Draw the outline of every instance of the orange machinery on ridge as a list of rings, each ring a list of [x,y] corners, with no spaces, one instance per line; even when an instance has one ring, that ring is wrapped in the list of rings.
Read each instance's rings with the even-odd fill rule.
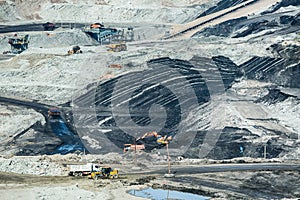
[[[130,150],[135,150],[133,151],[141,150],[145,150],[145,145],[143,144],[136,144],[139,140],[141,140],[145,138],[151,137],[155,137],[156,139],[157,144],[162,145],[166,145],[172,140],[172,136],[166,136],[168,135],[163,136],[154,131],[152,132],[145,133],[143,136],[137,138],[135,142],[135,144],[128,144],[124,144],[124,152],[126,152]]]

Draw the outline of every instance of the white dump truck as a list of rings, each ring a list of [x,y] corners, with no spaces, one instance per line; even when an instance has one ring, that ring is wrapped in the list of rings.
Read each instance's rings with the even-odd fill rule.
[[[86,164],[80,164],[68,165],[69,169],[70,169],[69,171],[69,175],[72,176],[79,176],[90,175],[92,171],[93,172],[98,172],[100,170],[100,166],[98,164],[88,163]]]

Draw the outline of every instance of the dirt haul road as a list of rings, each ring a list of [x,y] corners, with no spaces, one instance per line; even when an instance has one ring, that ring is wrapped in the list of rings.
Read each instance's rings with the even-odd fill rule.
[[[197,19],[193,21],[183,25],[178,25],[174,26],[173,31],[173,32],[169,38],[184,39],[192,37],[193,35],[202,30],[205,28],[216,25],[229,20],[247,16],[264,11],[268,8],[275,4],[278,1],[274,0],[250,0],[240,4],[203,17]]]
[[[259,190],[252,184],[259,184],[259,182],[255,183],[256,177],[264,178],[264,183],[266,186],[271,179],[286,176],[295,187],[299,186],[299,174],[300,166],[296,164],[272,163],[261,163],[257,164],[225,164],[196,166],[190,165],[183,165],[179,167],[171,167],[178,171],[176,178],[166,179],[163,176],[166,170],[156,170],[166,167],[161,165],[153,166],[153,170],[151,176],[147,173],[133,174],[129,174],[129,171],[135,171],[130,166],[126,167],[123,165],[115,165],[122,169],[122,166],[125,171],[121,172],[119,178],[111,180],[105,179],[92,180],[85,177],[55,176],[43,176],[24,174],[9,173],[0,172],[0,192],[3,191],[1,199],[5,200],[12,199],[63,199],[67,200],[76,199],[142,199],[131,196],[126,191],[133,189],[139,189],[149,187],[188,192],[201,195],[224,199],[231,198],[262,198],[266,197],[279,198],[287,197],[286,194],[281,194],[277,187],[279,187],[277,183],[273,183],[275,192],[271,190]],[[291,188],[290,196],[297,195],[293,188]],[[252,170],[260,170],[258,173]]]
[[[129,195],[126,191],[133,188],[138,189],[141,187],[123,186],[120,180],[103,180],[95,181],[91,180],[86,177],[79,177],[57,176],[39,176],[19,174],[7,173],[0,173],[0,184],[1,200],[9,200],[14,199],[18,200],[20,199],[24,200],[43,199],[62,199],[66,200],[83,199],[144,199]]]

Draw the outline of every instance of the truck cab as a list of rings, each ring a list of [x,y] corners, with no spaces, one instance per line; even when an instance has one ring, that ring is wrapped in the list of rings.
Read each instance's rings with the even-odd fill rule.
[[[95,172],[92,172],[89,177],[90,178],[94,179],[103,178],[108,178],[113,179],[118,178],[118,170],[116,169],[112,169],[111,167],[107,166],[103,167],[101,167],[99,171]]]

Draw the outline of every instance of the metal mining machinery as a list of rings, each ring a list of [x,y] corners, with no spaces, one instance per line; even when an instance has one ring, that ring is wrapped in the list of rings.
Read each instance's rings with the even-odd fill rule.
[[[19,36],[18,37],[16,33],[14,36],[15,37],[10,37],[8,42],[11,46],[11,50],[10,52],[6,52],[6,53],[10,53],[19,54],[26,50],[27,48],[28,50],[29,39],[29,35]]]
[[[130,151],[134,151],[145,150],[146,148],[144,144],[140,144],[142,140],[146,139],[147,138],[154,138],[156,142],[156,146],[165,146],[173,139],[172,136],[168,136],[168,135],[163,136],[154,131],[153,132],[149,132],[144,134],[143,136],[139,137],[135,140],[135,144],[124,144],[124,148],[123,151],[125,152]]]
[[[83,30],[85,33],[89,35],[101,44],[109,44],[113,42],[129,41],[133,41],[134,38],[133,29],[132,27],[125,29],[105,28],[103,24],[99,23],[92,23],[88,28],[84,28]]]
[[[68,50],[67,54],[68,53],[70,55],[74,54],[78,54],[82,53],[82,51],[79,46],[73,46],[71,50]]]
[[[51,22],[45,22],[47,23],[43,24],[44,31],[52,31],[56,28],[56,24]]]
[[[104,167],[100,167],[100,170],[92,172],[91,173],[89,176],[89,178],[95,179],[97,180],[98,178],[105,179],[109,178],[110,179],[115,179],[119,177],[118,173],[120,172],[116,169],[114,169],[109,166],[102,166]]]
[[[69,176],[88,176],[88,178],[97,179],[99,178],[104,179],[115,179],[119,177],[119,170],[117,169],[113,169],[112,167],[108,166],[100,166],[99,164],[91,163],[88,163],[84,164],[74,164],[68,165],[69,169]]]
[[[51,118],[60,117],[61,113],[61,112],[58,108],[54,107],[50,108],[49,107],[48,114],[48,118]]]
[[[122,43],[114,44],[110,44],[105,47],[107,47],[107,51],[114,52],[126,51],[127,50],[127,46],[123,41]]]
[[[156,140],[157,144],[161,145],[165,145],[169,143],[169,141],[173,140],[172,139],[172,136],[168,136],[168,135],[163,136],[154,131],[152,132],[146,133],[142,136],[138,138],[137,137],[137,141],[142,140],[145,138],[152,137],[156,138]]]

